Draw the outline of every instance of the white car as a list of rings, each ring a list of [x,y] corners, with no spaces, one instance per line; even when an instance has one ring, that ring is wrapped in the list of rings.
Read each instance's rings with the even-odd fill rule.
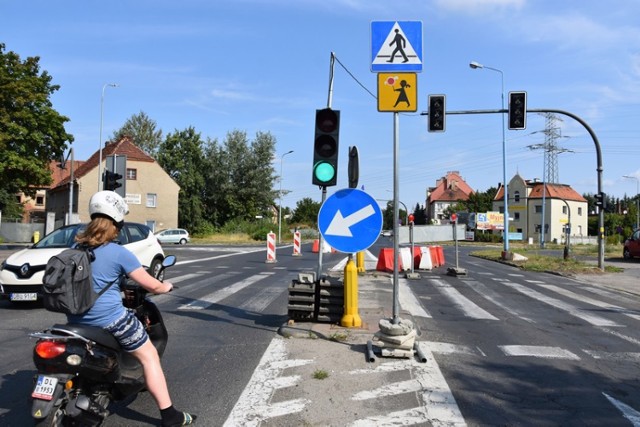
[[[12,301],[35,301],[41,296],[43,275],[48,260],[74,244],[76,234],[85,228],[87,224],[75,224],[62,227],[53,231],[37,243],[29,247],[12,254],[0,265],[0,296],[8,298]],[[164,258],[163,249],[149,228],[142,224],[125,222],[123,227],[119,234],[117,241],[135,254],[142,265],[148,268],[149,272],[157,277],[161,269],[161,263]]]
[[[162,243],[172,243],[184,245],[190,241],[190,237],[188,231],[184,229],[176,228],[174,229],[168,229],[159,231],[155,233],[156,238]]]

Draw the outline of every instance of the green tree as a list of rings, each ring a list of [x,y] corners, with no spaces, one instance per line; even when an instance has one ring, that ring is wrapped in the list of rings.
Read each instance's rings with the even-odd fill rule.
[[[393,214],[393,201],[389,200],[387,203],[386,208],[382,210],[383,218],[383,229],[392,230],[394,225]],[[399,220],[400,224],[405,225],[407,214],[406,210],[402,209],[402,207],[399,207]]]
[[[162,141],[162,130],[156,129],[157,125],[155,121],[148,117],[146,113],[141,110],[139,114],[135,114],[129,118],[121,128],[114,132],[113,136],[111,137],[112,141],[118,141],[125,136],[130,136],[135,144],[145,152],[155,158],[158,150]]]
[[[216,140],[209,140],[205,151],[206,169],[205,204],[208,218],[214,225],[219,227],[232,220],[252,220],[258,215],[263,215],[275,207],[277,192],[273,190],[275,179],[275,172],[272,163],[274,157],[276,140],[270,133],[258,132],[254,140],[250,142],[245,132],[236,130],[227,134],[224,144],[220,145]]]
[[[40,72],[39,57],[28,57],[23,62],[15,52],[5,52],[5,45],[0,42],[0,151],[3,155],[0,159],[0,208],[4,207],[8,211],[22,210],[17,204],[15,194],[21,192],[34,197],[36,188],[51,184],[51,174],[49,168],[49,162],[62,156],[67,145],[73,141],[73,136],[65,131],[64,125],[69,119],[53,109],[50,97],[60,86],[52,84],[52,77],[45,71]]]
[[[184,130],[168,134],[165,140],[160,146],[157,153],[157,161],[162,167],[176,182],[180,187],[178,210],[178,220],[179,226],[187,229],[194,233],[200,233],[207,225],[202,197],[205,187],[205,175],[203,174],[206,164],[204,160],[204,149],[200,134],[196,132],[192,126]]]
[[[418,203],[417,202],[413,212],[414,218],[414,224],[417,225],[425,225],[426,223],[426,214],[424,206],[422,206]]]
[[[297,201],[291,220],[292,223],[297,224],[306,224],[313,227],[317,227],[317,222],[318,214],[322,203],[314,201],[311,198],[307,197]]]

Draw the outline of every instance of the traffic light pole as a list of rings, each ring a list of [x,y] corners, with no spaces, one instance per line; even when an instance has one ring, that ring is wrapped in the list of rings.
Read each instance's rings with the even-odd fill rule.
[[[572,118],[581,124],[587,131],[590,135],[595,145],[597,166],[597,193],[602,193],[602,180],[603,170],[601,149],[598,138],[593,130],[585,121],[575,114],[563,110],[555,109],[533,109],[527,108],[526,112],[539,113],[553,113],[565,115]],[[598,268],[604,272],[604,209],[599,209],[598,220]],[[447,111],[446,115],[479,114],[488,114],[499,113],[504,114],[508,113],[508,109],[492,110],[474,110],[452,111]],[[424,112],[420,115],[428,115],[428,112]]]

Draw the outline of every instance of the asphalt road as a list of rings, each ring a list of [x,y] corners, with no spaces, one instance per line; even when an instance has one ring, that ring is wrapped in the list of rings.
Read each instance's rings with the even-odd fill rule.
[[[267,263],[264,246],[228,247],[200,247],[165,246],[166,252],[178,255],[179,263],[165,274],[178,288],[170,294],[154,297],[162,309],[171,338],[163,360],[175,405],[200,415],[199,425],[222,426],[238,408],[264,409],[264,403],[239,402],[241,398],[251,400],[246,387],[264,383],[279,384],[268,402],[283,411],[276,401],[280,398],[304,398],[307,408],[280,414],[274,409],[262,419],[254,418],[254,425],[377,425],[358,421],[372,414],[397,423],[415,404],[424,418],[413,418],[413,425],[635,425],[640,407],[640,389],[637,378],[640,356],[640,303],[636,295],[555,275],[523,272],[508,266],[467,256],[471,248],[460,247],[460,266],[468,271],[467,276],[451,277],[443,267],[422,273],[419,280],[401,279],[402,310],[415,321],[421,345],[433,356],[428,364],[407,363],[406,370],[386,372],[376,384],[371,378],[352,380],[338,374],[335,382],[314,383],[308,375],[301,375],[298,384],[287,384],[289,377],[267,379],[259,363],[278,337],[276,330],[286,322],[287,286],[300,271],[315,271],[317,258],[305,245],[302,257],[293,257],[291,246],[278,249],[278,263]],[[35,304],[19,305],[0,300],[0,426],[28,426],[28,398],[34,371],[30,356],[33,343],[26,335],[61,320],[60,315],[49,313]],[[345,373],[345,367],[377,369],[405,362],[378,360],[372,367],[352,348],[341,344],[334,354],[335,341],[287,340],[284,358],[314,360],[327,371]],[[148,393],[142,393],[135,400],[114,404],[106,426],[155,425],[159,416]],[[392,292],[388,275],[374,273],[361,279],[363,303],[388,307]],[[338,253],[323,255],[327,270],[345,257]],[[376,256],[381,245],[389,247],[392,240],[383,237],[370,251]],[[453,248],[446,247],[447,267],[454,261]],[[379,394],[356,401],[352,397],[379,390]],[[437,412],[443,400],[447,402],[447,411]]]

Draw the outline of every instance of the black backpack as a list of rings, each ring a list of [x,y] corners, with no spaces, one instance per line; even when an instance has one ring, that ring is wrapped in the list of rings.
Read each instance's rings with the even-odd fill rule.
[[[69,314],[82,314],[89,310],[100,296],[116,282],[109,284],[98,293],[94,291],[91,267],[91,263],[95,258],[92,248],[81,247],[67,249],[57,255],[50,258],[46,266],[43,279],[43,300],[44,306],[47,310]]]

